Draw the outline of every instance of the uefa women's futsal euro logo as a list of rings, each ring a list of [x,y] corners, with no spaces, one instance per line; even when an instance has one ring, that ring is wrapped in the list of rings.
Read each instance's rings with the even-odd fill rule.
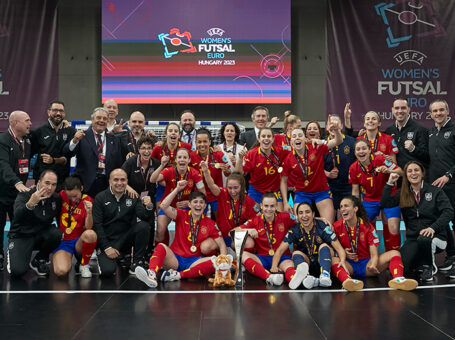
[[[164,47],[164,54],[165,58],[170,58],[174,55],[178,54],[179,52],[184,53],[194,53],[198,50],[196,50],[191,41],[191,33],[187,31],[180,33],[180,30],[177,28],[172,28],[169,33],[162,33],[158,35],[159,40],[161,41]]]

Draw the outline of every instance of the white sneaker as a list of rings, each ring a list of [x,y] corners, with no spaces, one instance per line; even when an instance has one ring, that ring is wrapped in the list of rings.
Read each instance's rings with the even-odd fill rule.
[[[330,273],[326,271],[324,271],[320,274],[319,281],[319,285],[322,287],[329,287],[332,285],[332,281],[330,275]]]
[[[389,287],[395,289],[410,291],[414,290],[418,285],[418,281],[411,279],[407,279],[403,277],[399,277],[393,279],[388,282]]]
[[[80,265],[79,270],[79,272],[82,278],[91,278],[92,276],[91,269],[90,271],[90,267],[87,263],[87,265]]]
[[[307,275],[305,279],[303,280],[303,284],[306,289],[311,289],[318,286],[319,284],[319,279],[311,275]]]
[[[165,282],[176,281],[181,279],[180,273],[178,271],[172,270],[167,270],[169,271],[164,271],[161,277],[161,281]]]
[[[363,289],[364,285],[363,282],[358,280],[349,278],[342,283],[342,287],[347,290],[347,291],[352,292]]]
[[[268,284],[278,286],[282,285],[283,281],[283,275],[281,274],[272,274],[267,278],[266,283]]]
[[[148,286],[152,288],[156,288],[157,286],[156,274],[151,270],[149,268],[147,271],[142,267],[138,266],[135,268],[135,272],[136,278],[143,282]]]
[[[305,261],[297,266],[296,271],[294,275],[289,283],[289,288],[294,290],[299,287],[305,278],[307,277],[309,268],[308,264]]]

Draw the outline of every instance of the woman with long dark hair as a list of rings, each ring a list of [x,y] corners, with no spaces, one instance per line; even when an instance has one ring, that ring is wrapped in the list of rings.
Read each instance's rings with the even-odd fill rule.
[[[221,142],[218,147],[224,154],[227,159],[229,167],[231,172],[233,172],[235,167],[236,161],[240,152],[242,147],[239,143],[240,133],[240,129],[235,122],[227,122],[222,125],[220,132]],[[226,187],[226,182],[227,176],[226,177],[223,172],[223,186]]]
[[[436,248],[445,249],[447,244],[446,237],[446,232],[447,226],[453,215],[453,209],[449,200],[443,190],[424,181],[425,171],[423,165],[416,161],[410,161],[405,166],[401,191],[392,194],[392,189],[399,178],[399,174],[391,174],[385,187],[382,194],[381,203],[382,207],[388,207],[398,205],[400,206],[406,228],[406,240],[400,250],[405,268],[409,270],[415,269],[421,266],[423,270],[420,276],[421,281],[433,281],[433,276],[437,271],[437,267],[434,260],[434,254]]]
[[[391,250],[381,254],[378,253],[379,240],[373,225],[371,223],[360,199],[355,196],[349,196],[342,199],[340,206],[340,210],[342,215],[342,219],[335,222],[333,226],[339,241],[346,252],[347,260],[346,264],[348,272],[342,267],[334,266],[341,260],[337,256],[333,260],[333,272],[340,281],[344,282],[352,276],[362,278],[369,276],[375,276],[388,268],[393,277],[388,283],[390,288],[405,290],[413,290],[418,286],[417,281],[405,278],[400,252],[396,250]],[[356,281],[359,289],[363,287],[363,281]]]

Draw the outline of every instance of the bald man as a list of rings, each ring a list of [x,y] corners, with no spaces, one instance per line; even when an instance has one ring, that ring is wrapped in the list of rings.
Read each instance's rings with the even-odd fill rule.
[[[126,159],[138,154],[137,141],[142,137],[148,135],[152,136],[153,146],[157,140],[154,134],[151,130],[146,133],[144,129],[145,127],[145,116],[139,111],[134,111],[130,116],[128,123],[129,131],[124,132],[119,134],[120,138],[121,138],[122,148],[127,151]]]
[[[105,101],[103,105],[104,109],[108,112],[108,119],[107,128],[108,132],[111,132],[114,128],[117,123],[116,118],[119,112],[118,105],[114,99],[109,99]]]
[[[150,196],[146,196],[142,198],[130,198],[126,191],[128,180],[126,172],[122,169],[115,169],[110,173],[109,180],[109,188],[99,193],[96,197],[93,204],[93,227],[98,236],[98,247],[97,252],[100,274],[104,276],[111,276],[115,273],[117,266],[117,262],[130,253],[133,246],[134,250],[133,262],[130,266],[130,273],[134,274],[136,266],[146,266],[144,259],[145,254],[148,243],[150,230],[150,224],[146,222],[153,213],[153,205]]]
[[[13,111],[9,117],[9,127],[7,131],[0,134],[0,270],[3,270],[4,256],[3,243],[4,245],[4,231],[7,213],[11,222],[14,214],[13,207],[16,197],[19,192],[28,192],[30,189],[25,186],[30,169],[31,144],[28,136],[32,124],[29,116],[26,112],[20,111]]]

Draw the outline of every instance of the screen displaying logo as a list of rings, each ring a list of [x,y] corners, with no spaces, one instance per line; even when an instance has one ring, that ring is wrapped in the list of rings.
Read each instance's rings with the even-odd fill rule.
[[[195,53],[196,49],[191,42],[191,33],[186,31],[187,32],[180,33],[180,30],[177,28],[172,28],[169,33],[162,33],[158,35],[159,40],[161,41],[164,47],[164,54],[165,58],[170,58],[174,55],[178,54],[179,52],[186,53]]]

